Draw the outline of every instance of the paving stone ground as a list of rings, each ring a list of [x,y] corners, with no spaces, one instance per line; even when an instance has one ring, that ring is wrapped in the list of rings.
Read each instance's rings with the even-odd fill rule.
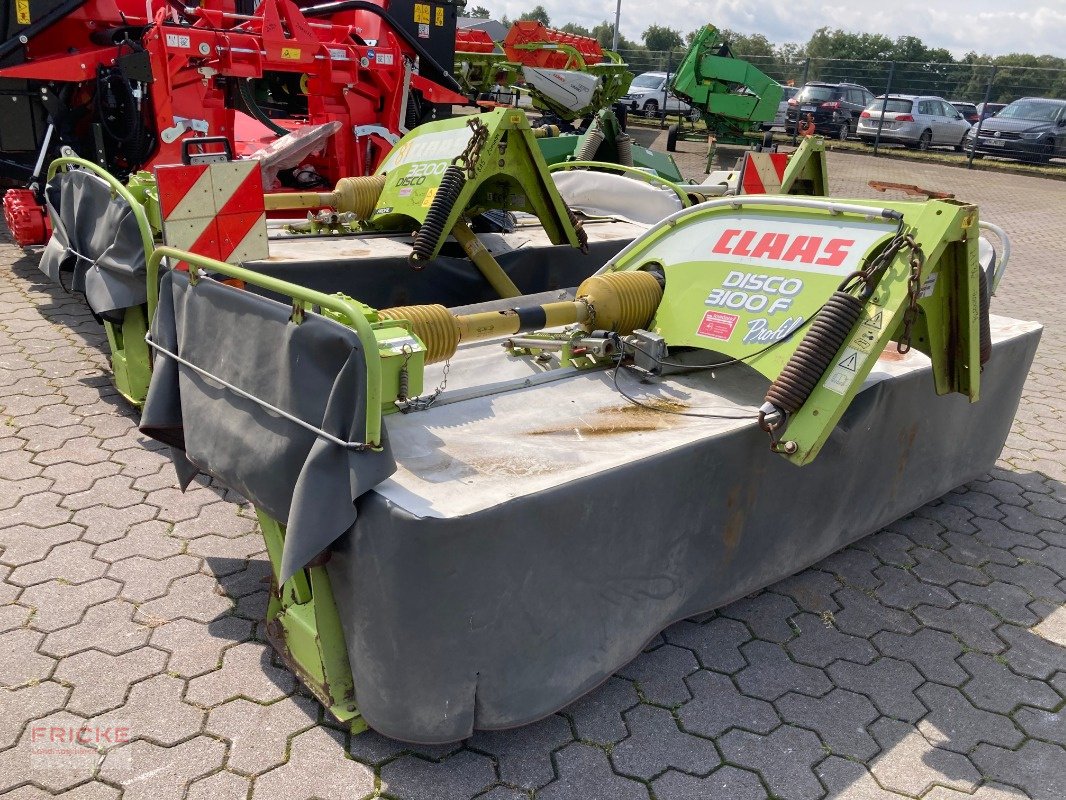
[[[81,302],[46,282],[31,259],[6,242],[0,246],[0,790],[8,798],[320,798],[618,800],[814,800],[818,798],[962,800],[1060,800],[1066,796],[1066,290],[1066,190],[1061,182],[831,153],[832,190],[840,196],[875,196],[865,183],[873,177],[947,190],[980,204],[983,217],[1003,225],[1014,239],[1012,266],[993,306],[996,312],[1043,321],[1047,327],[1010,438],[994,471],[799,574],[713,614],[672,626],[635,661],[591,694],[539,723],[445,747],[412,747],[369,733],[353,737],[333,725],[266,647],[262,621],[269,573],[252,510],[218,488],[200,483],[181,495],[164,452],[137,433],[135,416],[108,384],[102,331]],[[44,728],[80,725],[129,729],[129,743],[100,743],[59,759],[31,760],[31,744]],[[693,175],[702,161],[698,146],[683,143],[679,161]]]

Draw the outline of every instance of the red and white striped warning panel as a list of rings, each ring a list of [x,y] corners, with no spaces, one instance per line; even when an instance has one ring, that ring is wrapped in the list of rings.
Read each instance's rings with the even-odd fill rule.
[[[776,194],[780,192],[786,167],[788,162],[788,154],[780,153],[767,153],[747,152],[743,169],[742,194]]]
[[[258,159],[210,164],[161,166],[156,169],[156,174],[163,225],[164,240],[167,245],[226,262],[236,263],[267,258],[268,246],[262,175]]]

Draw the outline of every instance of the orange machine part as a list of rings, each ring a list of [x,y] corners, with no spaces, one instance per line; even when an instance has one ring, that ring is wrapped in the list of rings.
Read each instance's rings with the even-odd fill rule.
[[[596,64],[605,60],[602,48],[597,40],[591,37],[580,36],[549,28],[536,21],[528,20],[514,23],[504,41],[503,46],[509,60],[527,65],[553,69],[566,69],[571,56],[564,52],[544,49],[538,50],[517,49],[516,45],[547,43],[566,44],[576,49],[587,64]]]

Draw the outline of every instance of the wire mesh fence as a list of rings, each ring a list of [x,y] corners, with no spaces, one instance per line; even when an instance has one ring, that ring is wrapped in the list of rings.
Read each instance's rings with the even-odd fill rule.
[[[951,101],[1007,103],[1022,97],[1041,97],[1066,99],[1066,69],[1029,64],[995,64],[975,61],[950,63],[894,61],[871,62],[864,60],[799,58],[787,59],[771,55],[747,55],[738,53],[737,57],[748,61],[781,84],[800,86],[809,81],[836,83],[845,82],[862,85],[876,95],[887,92],[938,96]],[[620,54],[635,75],[647,71],[671,72],[681,60],[683,50],[671,51],[621,50]]]
[[[1066,130],[1060,120],[1059,129],[1032,135],[1037,144],[1031,146],[998,139],[986,143],[1011,145],[1000,150],[984,147],[986,140],[986,118],[1004,105],[1025,97],[1066,100],[1066,68],[1043,65],[1041,57],[1019,56],[1000,59],[993,63],[968,59],[961,62],[881,61],[787,57],[776,54],[737,55],[783,85],[798,87],[810,82],[858,84],[877,97],[887,95],[916,95],[938,97],[953,103],[996,104],[977,115],[978,108],[962,110],[975,125],[974,135],[951,142],[969,163],[985,154],[1061,167],[1066,154]],[[649,71],[671,73],[681,61],[685,51],[651,51],[638,49],[619,51],[634,74]],[[875,154],[889,141],[900,137],[882,136],[882,126],[878,123],[875,137],[861,136],[862,142],[873,144]],[[856,137],[856,125],[853,119],[850,132],[840,138]],[[1003,134],[1004,138],[1015,139],[1029,134]],[[1061,120],[1062,114],[1052,109],[1049,113]],[[873,117],[879,120],[882,115],[874,108]]]

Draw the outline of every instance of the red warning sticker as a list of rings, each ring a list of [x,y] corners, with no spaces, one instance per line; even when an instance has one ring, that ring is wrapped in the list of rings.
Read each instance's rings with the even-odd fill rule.
[[[729,340],[738,321],[739,316],[713,311],[707,311],[697,331],[698,335],[720,340]]]

